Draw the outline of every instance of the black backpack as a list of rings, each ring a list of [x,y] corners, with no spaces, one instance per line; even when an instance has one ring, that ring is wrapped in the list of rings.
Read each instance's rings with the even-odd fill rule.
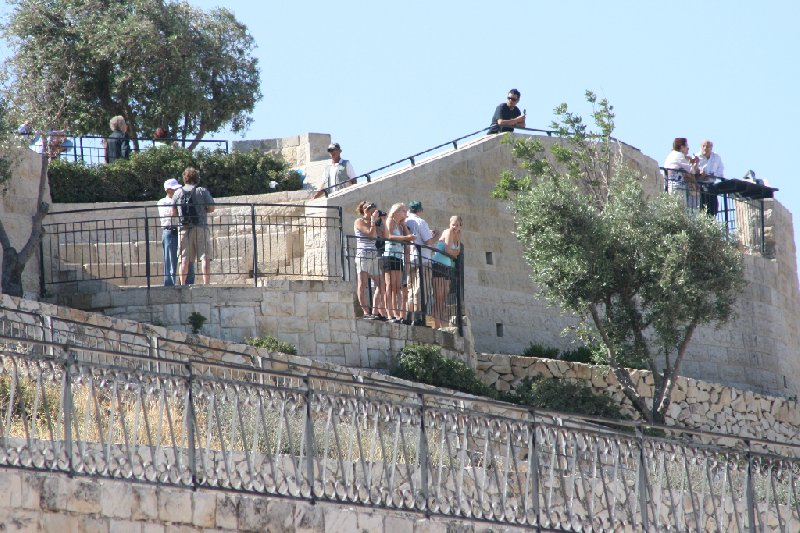
[[[184,188],[183,190],[178,207],[180,223],[184,226],[191,226],[198,225],[200,219],[194,197],[197,186],[188,193]]]

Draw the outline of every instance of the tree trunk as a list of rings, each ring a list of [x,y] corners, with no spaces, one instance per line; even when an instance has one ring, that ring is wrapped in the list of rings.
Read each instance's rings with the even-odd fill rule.
[[[48,162],[47,151],[43,150],[41,156],[40,178],[38,190],[37,205],[37,211],[33,214],[31,222],[31,232],[25,244],[19,252],[12,245],[1,219],[0,222],[0,246],[3,250],[2,269],[2,293],[22,298],[23,294],[22,276],[26,264],[37,248],[42,232],[42,225],[44,217],[49,209],[49,204],[43,201],[47,177]]]

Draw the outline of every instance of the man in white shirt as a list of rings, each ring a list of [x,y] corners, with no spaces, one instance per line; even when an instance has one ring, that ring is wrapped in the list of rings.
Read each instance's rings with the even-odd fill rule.
[[[409,206],[409,213],[406,219],[406,226],[415,237],[413,244],[410,248],[410,254],[408,274],[408,291],[407,308],[410,315],[405,321],[417,326],[425,325],[424,318],[425,311],[422,305],[422,282],[421,277],[423,273],[430,270],[431,249],[421,248],[421,262],[417,245],[425,245],[430,246],[434,245],[438,237],[438,231],[430,229],[428,223],[419,215],[424,211],[420,201],[410,201]],[[430,276],[426,276],[427,294],[431,294],[431,285]]]
[[[164,286],[174,286],[178,272],[177,262],[178,240],[178,227],[179,223],[173,215],[173,208],[174,204],[173,197],[175,190],[182,188],[177,180],[173,178],[165,181],[164,186],[166,196],[157,202],[162,232],[162,239],[164,258]]]
[[[701,151],[696,154],[699,160],[698,165],[699,174],[706,176],[710,176],[720,178],[724,177],[724,167],[720,157],[718,154],[713,152],[713,142],[709,140],[703,140],[701,144]]]
[[[696,154],[698,161],[697,167],[700,175],[699,182],[701,189],[701,204],[711,216],[717,215],[718,207],[718,203],[716,193],[713,189],[713,185],[717,178],[724,178],[724,168],[721,158],[718,154],[713,152],[713,142],[706,139],[701,142],[701,151]]]
[[[331,163],[324,171],[322,184],[313,198],[319,198],[325,194],[325,189],[328,189],[329,194],[355,183],[355,179],[356,175],[349,160],[341,159],[341,148],[339,143],[331,143],[327,150],[331,157]]]

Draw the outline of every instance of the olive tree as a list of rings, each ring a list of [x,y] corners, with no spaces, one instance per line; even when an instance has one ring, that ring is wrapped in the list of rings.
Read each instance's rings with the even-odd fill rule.
[[[244,131],[252,121],[250,114],[261,95],[257,61],[252,55],[255,43],[245,27],[226,8],[205,12],[186,3],[163,0],[55,0],[44,2],[37,0],[10,0],[12,10],[2,28],[13,54],[4,69],[10,74],[5,93],[22,120],[42,106],[29,95],[46,87],[63,94],[68,103],[58,128],[70,130],[74,134],[106,134],[111,116],[122,115],[128,123],[130,137],[149,137],[156,128],[165,127],[172,135],[192,140],[191,149],[207,134],[229,126],[234,131]]]
[[[518,238],[533,279],[546,298],[583,319],[577,331],[585,341],[595,344],[601,357],[615,375],[625,395],[646,421],[663,423],[674,385],[693,334],[701,324],[722,324],[732,316],[735,299],[743,284],[741,255],[722,225],[704,213],[688,211],[679,198],[663,193],[648,198],[642,186],[642,179],[624,161],[619,144],[611,137],[614,126],[613,109],[606,100],[598,100],[592,92],[586,92],[598,131],[591,131],[580,116],[570,112],[565,103],[555,109],[557,118],[553,125],[560,139],[552,145],[549,156],[539,141],[521,138],[513,139],[513,152],[526,173],[520,177],[506,170],[492,195],[510,199]],[[629,366],[649,368],[655,381],[651,401],[639,392]]]

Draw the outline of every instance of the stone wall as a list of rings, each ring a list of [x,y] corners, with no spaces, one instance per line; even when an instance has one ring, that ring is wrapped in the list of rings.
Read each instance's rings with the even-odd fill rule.
[[[513,234],[514,222],[506,203],[491,198],[490,193],[502,171],[515,166],[509,146],[500,135],[483,137],[408,168],[379,177],[371,183],[352,186],[327,198],[310,202],[341,206],[345,215],[345,233],[351,234],[357,204],[366,198],[385,210],[393,203],[423,200],[425,218],[433,228],[445,228],[451,214],[460,214],[465,222],[462,232],[466,259],[465,295],[466,313],[470,318],[478,352],[520,354],[532,342],[564,349],[570,349],[572,339],[561,335],[562,329],[575,323],[575,318],[563,315],[538,298],[519,244]],[[737,318],[719,328],[701,327],[696,332],[683,365],[684,375],[759,392],[789,396],[800,394],[800,345],[798,321],[800,306],[791,215],[778,201],[768,200],[767,204],[770,244],[776,259],[745,254],[745,276],[749,283],[739,299]],[[648,191],[656,191],[660,182],[658,163],[631,146],[622,145],[623,154],[647,179],[645,186]],[[541,141],[546,146],[559,141],[542,136]]]
[[[12,178],[7,182],[0,184],[0,218],[13,246],[19,251],[27,241],[31,230],[31,217],[36,211],[36,203],[38,192],[41,164],[41,155],[25,147],[10,150],[0,155],[9,159],[12,164]],[[26,297],[36,297],[39,292],[39,258],[38,249],[27,264],[23,276],[23,287]],[[46,185],[44,201],[50,203],[50,197],[49,186]],[[0,264],[2,261],[2,249],[0,249]]]
[[[338,281],[266,281],[259,287],[227,287],[211,285],[205,286],[137,288],[97,290],[94,284],[88,292],[58,294],[55,299],[60,305],[101,313],[113,317],[162,326],[176,332],[191,332],[187,317],[195,311],[208,319],[201,330],[204,335],[241,344],[246,337],[270,335],[295,345],[299,354],[323,362],[351,367],[386,368],[391,357],[408,343],[434,343],[441,346],[444,354],[453,357],[464,357],[474,367],[473,352],[469,341],[455,334],[422,327],[413,327],[357,318],[353,283]],[[86,315],[75,310],[76,317]],[[73,312],[62,308],[58,313]],[[130,328],[128,321],[119,323]]]
[[[435,533],[484,531],[485,527],[463,521],[427,518],[422,515],[365,507],[357,507],[207,490],[198,491],[91,478],[70,478],[64,475],[15,469],[0,469],[0,523],[1,530],[50,533],[55,531],[70,532],[190,533],[225,532],[339,533],[348,532],[391,533]],[[522,531],[518,529],[500,527],[491,529],[498,532]]]
[[[672,403],[667,411],[666,425],[678,426],[787,443],[800,443],[800,412],[797,400],[758,394],[748,390],[743,390],[679,376],[671,397]],[[479,378],[501,390],[510,390],[526,377],[541,376],[547,378],[554,377],[590,386],[596,392],[609,396],[617,403],[623,406],[623,411],[637,419],[640,418],[622,392],[613,373],[604,367],[557,360],[518,356],[479,354],[477,366]],[[653,379],[650,371],[636,370],[631,373],[640,393],[647,398],[652,398]]]

